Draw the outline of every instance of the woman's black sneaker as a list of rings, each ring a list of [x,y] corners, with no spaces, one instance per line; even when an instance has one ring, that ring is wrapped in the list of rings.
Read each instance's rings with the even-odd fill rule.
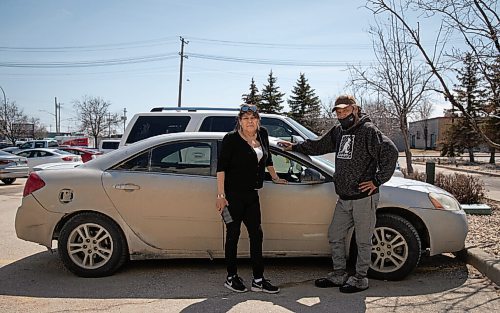
[[[269,280],[262,278],[261,282],[256,282],[253,278],[252,283],[251,290],[255,292],[263,292],[273,294],[278,293],[280,292],[280,288],[275,286],[271,284]]]
[[[248,291],[244,284],[242,279],[237,275],[235,275],[227,277],[226,281],[224,284],[225,287],[235,292],[239,292],[240,293]]]

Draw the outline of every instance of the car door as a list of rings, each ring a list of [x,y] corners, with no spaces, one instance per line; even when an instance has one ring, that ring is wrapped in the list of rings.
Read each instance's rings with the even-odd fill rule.
[[[283,152],[272,152],[274,167],[279,176],[287,180],[288,184],[284,185],[271,183],[270,175],[266,173],[266,181],[260,194],[262,217],[262,225],[264,233],[264,252],[269,255],[330,255],[328,240],[328,228],[332,218],[335,205],[337,198],[331,178],[321,175],[318,169],[306,161]],[[313,182],[305,176],[315,172],[316,177]]]
[[[222,255],[223,247],[223,228],[220,216],[215,210],[214,197],[216,193],[215,162],[215,150],[213,141],[183,141],[164,144],[147,150],[104,172],[102,178],[103,186],[118,211],[137,236],[151,246],[165,250],[172,255],[195,256],[214,254]]]

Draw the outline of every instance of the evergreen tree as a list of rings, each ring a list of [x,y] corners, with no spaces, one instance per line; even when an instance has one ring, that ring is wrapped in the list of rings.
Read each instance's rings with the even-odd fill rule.
[[[318,96],[316,96],[314,88],[313,90],[307,80],[304,73],[301,73],[292,91],[292,94],[287,102],[288,102],[290,109],[290,116],[302,124],[314,130],[316,130],[317,121],[321,113],[321,103]]]
[[[259,106],[259,110],[264,113],[280,113],[283,108],[284,107],[280,105],[284,102],[283,97],[285,94],[280,92],[278,87],[276,83],[278,79],[274,77],[271,69],[268,79],[268,84],[263,87],[261,94],[261,101]]]
[[[481,88],[478,67],[475,61],[470,53],[467,53],[463,60],[464,65],[463,68],[457,70],[458,73],[457,78],[459,82],[459,85],[455,85],[454,91],[458,102],[465,107],[468,114],[476,119],[482,110],[481,103],[484,99],[485,95],[485,91]],[[480,136],[473,128],[468,120],[462,117],[458,121],[451,129],[449,140],[453,141],[456,148],[459,152],[468,151],[470,162],[474,162],[473,148],[477,147],[482,141]]]
[[[242,99],[245,104],[251,104],[255,105],[259,107],[260,105],[261,97],[259,94],[259,92],[254,80],[253,76],[252,78],[248,94],[244,94],[242,95]]]

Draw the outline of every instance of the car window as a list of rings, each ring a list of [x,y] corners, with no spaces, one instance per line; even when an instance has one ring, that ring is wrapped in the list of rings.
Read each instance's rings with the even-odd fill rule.
[[[154,136],[164,134],[182,132],[185,130],[190,120],[190,116],[141,116],[137,118],[137,119],[128,136],[126,143],[128,144],[132,143]]]
[[[178,142],[164,145],[154,148],[151,155],[151,166],[150,171],[166,173],[173,173],[195,175],[209,176],[210,174],[212,143],[210,142]]]
[[[287,124],[280,120],[275,118],[263,117],[261,120],[261,125],[265,127],[268,131],[269,135],[275,137],[288,141],[292,141],[292,135],[301,136]]]
[[[44,143],[45,142],[35,142],[35,144],[34,148],[45,148]]]
[[[233,116],[213,116],[211,117],[206,117],[203,121],[201,126],[199,130],[201,132],[228,132],[234,130],[235,128],[237,117]]]
[[[312,168],[308,169],[310,167],[302,162],[292,159],[287,156],[278,154],[271,152],[274,167],[279,177],[284,179],[291,183],[305,183],[304,176],[307,170],[312,171],[310,170],[316,171]],[[266,168],[265,181],[272,181],[271,177]]]
[[[25,143],[21,145],[20,148],[21,149],[27,149],[31,148],[31,143]]]
[[[102,144],[102,149],[118,149],[119,145],[119,141],[116,142],[112,141],[114,142],[107,141],[103,141]]]
[[[53,153],[46,151],[34,151],[34,157],[44,157],[53,156]]]
[[[25,152],[21,152],[17,154],[17,155],[29,158],[31,154],[31,151],[23,151]]]
[[[59,146],[57,142],[53,141],[49,141],[48,143],[48,147],[57,147]]]
[[[148,150],[118,165],[113,168],[115,170],[138,171],[148,171],[149,167],[149,154],[150,150]]]

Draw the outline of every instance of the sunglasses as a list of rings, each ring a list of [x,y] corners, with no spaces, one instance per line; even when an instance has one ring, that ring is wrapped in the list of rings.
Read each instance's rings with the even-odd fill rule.
[[[244,112],[245,113],[250,111],[254,113],[258,112],[257,111],[257,107],[254,105],[243,105],[242,107],[241,105],[240,112]]]

